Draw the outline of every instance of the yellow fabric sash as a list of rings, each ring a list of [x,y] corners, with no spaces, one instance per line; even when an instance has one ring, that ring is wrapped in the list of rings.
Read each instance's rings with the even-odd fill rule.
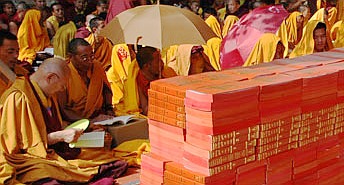
[[[342,21],[340,20],[344,21],[344,0],[337,0],[337,4],[336,8],[338,11],[337,17],[337,21]]]
[[[52,16],[49,17],[46,21],[51,23],[53,26],[53,27],[56,34],[56,30],[57,31],[59,27],[59,23],[57,19],[57,17],[52,15]]]
[[[32,63],[36,57],[36,53],[37,51],[41,51],[46,47],[50,45],[50,40],[46,28],[42,28],[40,24],[39,23],[40,17],[41,19],[41,14],[39,10],[31,9],[26,12],[25,16],[21,25],[19,28],[17,36],[18,36],[18,40],[20,51],[19,49],[19,54],[18,59],[22,61],[26,61]]]
[[[184,45],[179,45],[175,56],[175,60],[172,61],[168,63],[168,66],[171,68],[175,71],[177,75],[184,76],[188,76],[191,62],[190,63],[191,50],[194,45],[186,44],[182,44]]]
[[[243,66],[247,66],[258,65],[256,64],[271,62],[273,59],[275,55],[278,42],[280,41],[280,38],[274,34],[270,33],[266,33],[264,34],[263,34],[255,45],[248,58],[245,62]]]

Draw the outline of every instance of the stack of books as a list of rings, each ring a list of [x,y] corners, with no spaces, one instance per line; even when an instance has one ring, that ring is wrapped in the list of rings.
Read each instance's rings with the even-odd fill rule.
[[[319,139],[322,139],[333,135],[336,114],[337,104],[337,94],[338,70],[330,67],[324,66],[318,66],[320,67],[309,68],[290,72],[284,74],[286,74],[303,80],[302,93],[302,119],[300,128],[299,133],[299,147],[315,142]]]
[[[281,152],[296,148],[298,143],[298,132],[301,121],[301,107],[302,85],[302,79],[282,74],[276,74],[274,75],[267,75],[258,77],[251,80],[253,82],[260,85],[259,105],[260,119],[260,132],[256,150],[257,160],[261,160]]]
[[[172,161],[165,158],[164,158],[160,155],[156,155],[152,153],[148,153],[150,154],[143,154],[141,157],[142,161],[141,164],[140,183],[142,185],[161,185],[163,181],[164,175],[165,165],[166,163]]]
[[[259,118],[258,103],[259,87],[247,81],[241,81],[239,82],[230,82],[220,85],[215,84],[186,91],[185,105],[186,115],[186,140],[184,146],[183,165],[187,168],[200,173],[211,176],[247,163],[255,160],[255,150],[256,140],[258,136],[258,128]]]

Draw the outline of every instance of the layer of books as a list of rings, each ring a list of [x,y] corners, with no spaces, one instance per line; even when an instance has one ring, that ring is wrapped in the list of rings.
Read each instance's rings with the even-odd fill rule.
[[[339,49],[331,52],[335,57],[329,57],[327,53],[310,55],[294,59],[287,59],[261,65],[245,68],[237,68],[225,71],[206,73],[184,77],[176,77],[152,82],[149,92],[149,134],[151,145],[151,153],[142,156],[141,184],[193,185],[210,184],[214,185],[221,184],[236,185],[259,184],[344,184],[344,150],[344,60],[344,50]]]

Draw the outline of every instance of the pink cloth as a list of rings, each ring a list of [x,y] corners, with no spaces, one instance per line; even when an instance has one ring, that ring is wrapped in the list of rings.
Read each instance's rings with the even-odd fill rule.
[[[90,31],[85,27],[82,27],[78,29],[75,35],[75,38],[86,38],[90,35]]]
[[[110,22],[115,16],[122,12],[126,10],[134,7],[134,6],[131,0],[110,0],[109,5],[108,13],[105,22],[106,24]]]

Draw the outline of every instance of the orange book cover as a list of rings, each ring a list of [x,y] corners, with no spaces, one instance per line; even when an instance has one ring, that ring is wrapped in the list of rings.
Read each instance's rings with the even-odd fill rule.
[[[211,168],[206,168],[201,166],[196,163],[194,163],[185,158],[183,158],[182,163],[183,164],[185,168],[190,169],[193,171],[200,173],[206,176],[210,176],[222,173],[228,173],[232,170],[232,166],[231,163],[227,163],[222,165]]]
[[[184,113],[185,115],[185,108],[184,106],[180,106],[176,105],[170,103],[155,99],[156,98],[150,98],[148,104],[149,102],[149,106],[155,106],[167,109],[168,110],[174,111],[180,113]]]
[[[182,175],[183,165],[179,163],[171,161],[171,162],[166,163],[166,166],[165,170],[181,176]]]
[[[182,183],[182,176],[180,175],[175,174],[172,172],[168,171],[164,171],[164,183],[166,180],[169,181],[175,182]]]

